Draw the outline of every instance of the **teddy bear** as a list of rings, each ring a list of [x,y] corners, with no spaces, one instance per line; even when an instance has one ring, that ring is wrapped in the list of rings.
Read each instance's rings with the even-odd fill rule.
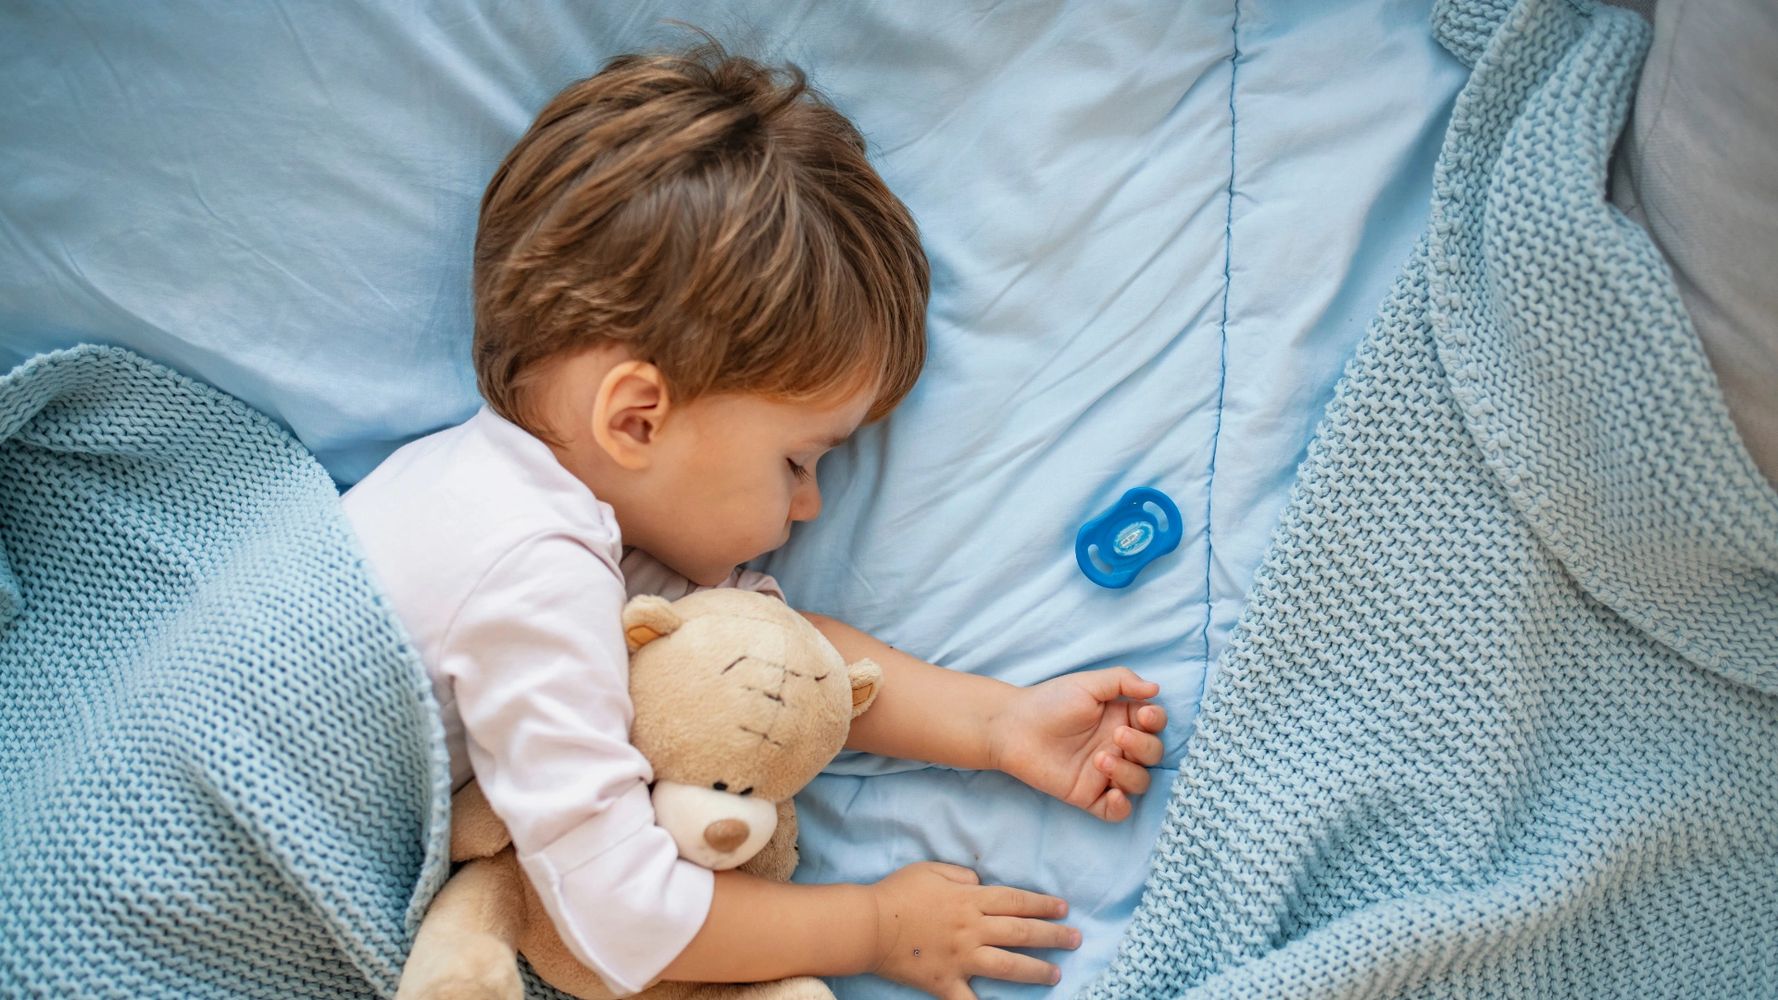
[[[621,617],[631,656],[629,686],[635,712],[630,740],[652,764],[655,780],[651,790],[657,824],[668,831],[686,859],[717,870],[736,867],[762,877],[787,882],[797,862],[795,810],[792,799],[841,749],[853,720],[870,706],[881,685],[882,670],[869,659],[849,664],[805,618],[774,597],[727,588],[695,592],[674,602],[646,595],[629,601]],[[606,1000],[613,995],[596,974],[578,962],[557,935],[539,899],[520,868],[506,829],[473,782],[457,792],[452,801],[451,861],[461,864],[437,895],[424,919],[402,975],[396,1000],[518,1000],[524,994],[516,957],[522,953],[543,981],[581,1000]],[[654,1000],[831,1000],[832,993],[819,978],[800,977],[760,984],[655,983],[640,995]]]

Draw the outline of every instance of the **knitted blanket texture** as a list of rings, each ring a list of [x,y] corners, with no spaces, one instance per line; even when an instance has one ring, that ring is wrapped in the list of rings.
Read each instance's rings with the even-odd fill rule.
[[[367,578],[329,478],[301,446],[268,419],[229,397],[117,349],[83,348],[36,357],[0,380],[0,997],[365,997],[391,994],[424,902],[442,879],[448,775],[442,736],[420,664]]]
[[[1440,154],[1430,226],[1337,389],[1215,678],[1178,777],[1144,897],[1117,959],[1086,991],[1088,997],[1778,997],[1778,502],[1739,442],[1663,262],[1646,237],[1604,202],[1606,167],[1645,46],[1646,26],[1628,12],[1555,0],[1441,4],[1434,16],[1443,43],[1473,67]]]

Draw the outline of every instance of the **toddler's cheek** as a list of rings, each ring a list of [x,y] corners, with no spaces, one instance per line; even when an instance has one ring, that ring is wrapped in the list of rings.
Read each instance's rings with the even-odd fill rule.
[[[757,547],[754,554],[758,555],[775,550],[787,542],[791,533],[791,527],[789,521],[784,521],[763,530],[756,536],[755,543]]]

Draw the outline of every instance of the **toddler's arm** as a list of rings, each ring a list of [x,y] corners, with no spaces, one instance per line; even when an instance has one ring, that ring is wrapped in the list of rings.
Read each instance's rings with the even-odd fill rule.
[[[1000,769],[1039,790],[1112,822],[1121,821],[1131,813],[1131,797],[1146,792],[1150,782],[1147,768],[1160,762],[1163,747],[1158,734],[1166,724],[1166,710],[1145,700],[1157,696],[1160,687],[1123,668],[1072,673],[1026,689],[926,663],[832,618],[804,613],[848,661],[868,656],[882,667],[885,679],[873,708],[853,722],[848,748],[967,769]]]
[[[662,978],[703,982],[754,982],[800,975],[840,976],[873,973],[945,998],[973,997],[966,983],[972,975],[1050,986],[1060,979],[1056,965],[1005,948],[1075,948],[1080,940],[1078,931],[1050,922],[1066,914],[1066,904],[1061,899],[1001,886],[981,886],[973,872],[949,864],[923,863],[905,867],[873,886],[780,884],[735,871],[718,873],[710,914],[688,947],[666,969]]]

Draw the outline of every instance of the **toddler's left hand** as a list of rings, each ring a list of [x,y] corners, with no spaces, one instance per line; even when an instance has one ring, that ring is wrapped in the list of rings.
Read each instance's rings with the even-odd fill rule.
[[[1166,710],[1145,701],[1158,695],[1159,686],[1122,667],[1071,674],[1020,690],[990,726],[989,745],[993,766],[1046,793],[1109,822],[1121,822],[1132,813],[1131,797],[1146,792],[1151,781],[1147,768],[1160,762],[1163,746],[1157,734],[1166,726]]]

